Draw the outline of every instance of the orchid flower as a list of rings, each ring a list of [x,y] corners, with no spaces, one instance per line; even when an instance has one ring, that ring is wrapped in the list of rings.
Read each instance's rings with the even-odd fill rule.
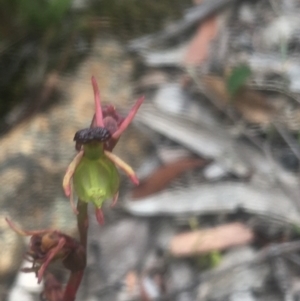
[[[19,229],[12,221],[6,218],[8,224],[17,234],[24,236],[31,236],[30,240],[29,249],[24,257],[29,261],[32,262],[32,267],[21,269],[25,272],[35,272],[38,279],[38,283],[40,283],[45,273],[47,268],[51,262],[56,260],[61,259],[64,267],[73,272],[79,271],[84,269],[86,261],[86,254],[81,244],[71,237],[58,231],[52,230],[45,230],[31,231]]]
[[[63,188],[66,196],[70,198],[71,205],[75,214],[78,213],[73,200],[72,185],[79,199],[84,202],[91,202],[95,205],[96,217],[99,224],[103,224],[104,220],[102,209],[101,209],[103,202],[109,199],[113,199],[112,206],[116,204],[118,198],[119,184],[120,181],[117,167],[124,171],[135,185],[140,184],[132,168],[122,160],[111,152],[121,135],[132,121],[143,101],[144,97],[139,98],[130,111],[127,117],[123,118],[117,112],[114,106],[111,105],[101,108],[100,95],[97,83],[94,77],[92,77],[92,83],[94,92],[95,112],[90,128],[81,130],[76,133],[74,139],[76,143],[75,147],[78,152],[66,171],[63,181]]]

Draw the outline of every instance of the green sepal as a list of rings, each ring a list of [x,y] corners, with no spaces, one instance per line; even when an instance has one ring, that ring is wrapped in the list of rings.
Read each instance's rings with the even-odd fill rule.
[[[97,208],[101,208],[104,201],[110,199],[118,192],[120,180],[118,171],[114,164],[104,155],[95,160],[91,159],[84,155],[82,159],[76,169],[73,176],[73,183],[75,191],[77,195],[82,201],[87,202],[92,202]]]

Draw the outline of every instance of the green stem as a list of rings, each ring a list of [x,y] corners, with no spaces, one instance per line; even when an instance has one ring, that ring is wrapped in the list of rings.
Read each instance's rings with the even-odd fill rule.
[[[87,252],[87,240],[88,222],[87,203],[84,202],[79,199],[77,205],[78,214],[77,217],[77,224],[79,233],[80,241],[80,242],[84,248],[85,252]],[[76,272],[72,272],[69,278],[64,294],[63,301],[74,301],[84,273],[84,269],[81,270]]]

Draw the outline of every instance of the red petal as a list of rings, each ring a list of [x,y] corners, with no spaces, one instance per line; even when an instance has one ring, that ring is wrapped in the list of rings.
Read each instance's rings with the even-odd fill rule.
[[[42,280],[44,274],[48,266],[52,260],[60,251],[64,246],[66,242],[67,241],[63,238],[60,238],[58,243],[54,248],[49,251],[47,255],[47,259],[45,261],[41,266],[38,272],[38,282],[39,284]]]
[[[112,136],[113,139],[118,139],[131,122],[136,114],[139,108],[143,102],[145,98],[144,96],[143,96],[139,98],[135,104],[131,109],[129,113],[122,123],[118,129]]]
[[[104,224],[104,217],[103,212],[101,208],[96,208],[95,212],[96,214],[96,218],[99,224],[102,225]]]
[[[95,108],[96,126],[99,127],[104,127],[102,111],[101,106],[100,96],[99,89],[95,78],[93,75],[92,80],[92,82],[94,93]]]
[[[18,234],[22,236],[29,236],[43,234],[49,232],[51,232],[51,230],[31,230],[33,231],[27,230],[23,230],[17,227],[12,221],[7,218],[5,218],[6,221],[12,230],[16,232]]]

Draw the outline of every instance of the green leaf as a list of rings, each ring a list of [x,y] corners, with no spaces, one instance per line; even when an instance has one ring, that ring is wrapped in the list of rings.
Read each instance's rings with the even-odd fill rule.
[[[240,65],[234,68],[231,73],[227,80],[226,84],[227,90],[230,94],[232,96],[233,96],[238,92],[240,88],[242,88],[247,80],[251,74],[251,70],[248,66],[243,64],[244,65]]]

